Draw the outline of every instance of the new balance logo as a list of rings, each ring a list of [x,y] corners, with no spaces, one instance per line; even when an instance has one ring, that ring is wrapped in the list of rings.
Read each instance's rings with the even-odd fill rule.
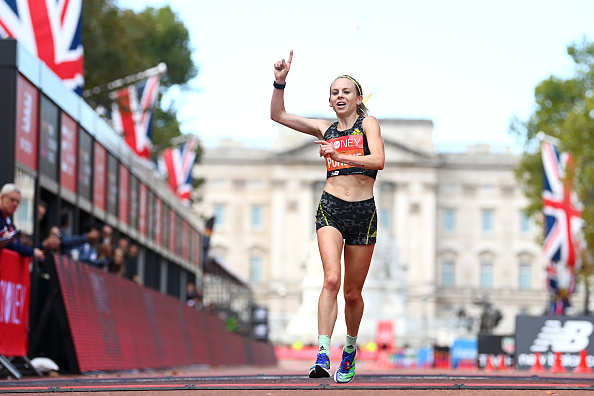
[[[589,338],[594,330],[594,325],[590,321],[567,320],[563,326],[559,320],[547,320],[529,349],[533,352],[546,352],[550,349],[554,352],[572,352],[576,353],[585,349],[589,344]]]

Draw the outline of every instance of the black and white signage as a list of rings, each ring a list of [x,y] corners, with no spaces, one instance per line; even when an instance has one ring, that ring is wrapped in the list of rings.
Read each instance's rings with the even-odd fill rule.
[[[478,368],[485,368],[487,364],[487,359],[491,359],[491,363],[495,366],[499,366],[501,359],[504,359],[505,367],[509,367],[512,366],[515,349],[515,339],[513,335],[501,335],[479,334],[478,339]]]
[[[551,367],[555,361],[555,353],[560,352],[562,360],[562,365],[569,370],[579,365],[580,359],[580,352],[584,350],[587,352],[587,360],[589,368],[594,365],[594,317],[542,316],[538,317],[524,316],[517,316],[516,321],[516,369],[529,369],[535,365],[537,356],[539,356],[542,367]]]
[[[41,102],[40,139],[39,158],[39,167],[41,172],[52,180],[58,181],[58,176],[59,134],[59,110],[57,106],[46,97],[42,95]]]

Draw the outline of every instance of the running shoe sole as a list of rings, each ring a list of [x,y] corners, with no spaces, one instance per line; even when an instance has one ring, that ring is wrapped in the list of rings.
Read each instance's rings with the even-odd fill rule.
[[[338,370],[337,370],[334,375],[334,379],[336,383],[343,383],[341,384],[350,383],[355,378],[355,374],[353,373],[352,377],[347,381],[339,381],[337,377],[338,373]]]
[[[309,378],[326,378],[331,376],[331,374],[329,370],[319,365],[314,365],[310,370],[309,374]]]

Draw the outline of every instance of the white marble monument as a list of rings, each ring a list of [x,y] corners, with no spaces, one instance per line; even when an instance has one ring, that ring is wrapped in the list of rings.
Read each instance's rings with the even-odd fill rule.
[[[377,324],[381,321],[391,321],[394,329],[396,338],[405,337],[407,333],[406,290],[404,268],[399,262],[395,243],[387,237],[382,238],[380,231],[368,276],[363,291],[363,296],[365,303],[365,309],[358,336],[358,344],[363,345],[376,339]],[[289,320],[284,337],[284,342],[289,344],[298,341],[306,345],[310,344],[317,345],[317,312],[318,300],[323,282],[323,270],[315,236],[310,244],[309,253],[306,259],[306,272],[302,284],[302,301],[297,313]],[[332,345],[340,346],[344,343],[346,335],[346,327],[344,317],[344,300],[341,289],[338,300],[338,316],[332,338]]]

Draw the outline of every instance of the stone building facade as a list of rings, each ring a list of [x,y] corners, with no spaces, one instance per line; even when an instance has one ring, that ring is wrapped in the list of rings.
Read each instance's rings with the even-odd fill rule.
[[[513,170],[520,156],[507,149],[497,151],[486,145],[477,145],[458,150],[437,150],[433,141],[433,122],[425,119],[380,119],[386,154],[385,169],[379,172],[374,192],[378,210],[379,234],[371,270],[364,291],[366,308],[359,339],[363,342],[374,340],[378,320],[390,320],[395,327],[397,345],[449,344],[455,337],[475,335],[480,327],[480,315],[486,303],[502,312],[502,319],[495,329],[495,334],[512,334],[515,329],[515,316],[519,314],[542,314],[549,298],[545,286],[544,262],[538,242],[539,228],[522,212],[527,202],[514,178]],[[195,167],[193,177],[206,179],[200,194],[204,198],[194,209],[205,216],[216,215],[210,251],[252,284],[256,302],[269,308],[270,340],[279,343],[316,343],[316,318],[317,300],[322,282],[322,271],[315,238],[314,213],[325,182],[325,167],[313,138],[279,126],[274,149],[248,148],[237,142],[222,140],[217,148],[206,148],[202,163]],[[340,314],[334,335],[345,333]]]

